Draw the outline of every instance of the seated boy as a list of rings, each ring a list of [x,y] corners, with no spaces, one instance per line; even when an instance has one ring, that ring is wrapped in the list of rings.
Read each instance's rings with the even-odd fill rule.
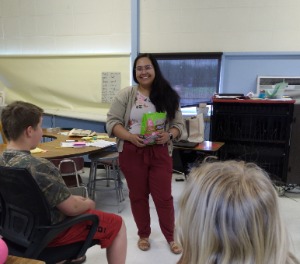
[[[7,148],[0,157],[0,165],[24,168],[28,169],[38,184],[51,207],[52,224],[58,223],[68,216],[74,216],[86,213],[98,214],[100,225],[93,239],[100,240],[101,247],[107,249],[107,259],[109,264],[121,264],[125,263],[127,247],[126,227],[121,217],[117,215],[103,212],[95,209],[95,202],[88,198],[72,195],[63,180],[57,168],[48,160],[41,158],[37,158],[31,155],[30,150],[35,148],[41,140],[43,134],[42,127],[42,121],[43,109],[30,103],[20,101],[16,101],[5,107],[2,112],[1,119],[4,134],[7,140]],[[59,246],[85,240],[88,230],[88,223],[80,223],[72,227],[58,236],[47,246]],[[85,256],[81,259],[76,260],[76,263],[81,263],[85,261]]]

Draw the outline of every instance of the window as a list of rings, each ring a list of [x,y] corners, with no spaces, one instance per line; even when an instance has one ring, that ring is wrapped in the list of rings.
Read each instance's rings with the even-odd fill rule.
[[[165,78],[169,81],[171,85],[178,93],[181,99],[180,101],[181,107],[197,106],[201,103],[211,103],[213,94],[218,93],[219,89],[220,72],[221,64],[221,59],[222,53],[169,53],[161,54],[155,53],[154,56],[157,60],[163,74]]]

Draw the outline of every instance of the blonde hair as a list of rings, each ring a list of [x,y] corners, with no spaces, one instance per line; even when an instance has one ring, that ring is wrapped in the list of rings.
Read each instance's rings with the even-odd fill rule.
[[[299,263],[289,251],[288,239],[279,212],[277,194],[266,172],[253,163],[232,161],[209,163],[205,162],[199,167],[193,169],[189,176],[187,185],[181,197],[179,215],[176,230],[178,239],[183,248],[183,253],[179,263],[185,264],[280,264]]]

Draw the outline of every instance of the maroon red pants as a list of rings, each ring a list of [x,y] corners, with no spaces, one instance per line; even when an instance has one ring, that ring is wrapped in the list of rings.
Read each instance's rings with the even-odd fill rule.
[[[173,198],[171,192],[172,170],[172,157],[169,157],[167,145],[153,145],[140,148],[128,142],[124,142],[123,152],[119,153],[119,157],[120,167],[126,178],[129,190],[129,196],[131,204],[131,208],[138,230],[139,237],[149,237],[151,232],[150,221],[149,194],[151,194],[157,211],[161,230],[167,241],[170,242],[174,240],[173,236],[174,232],[174,211]]]

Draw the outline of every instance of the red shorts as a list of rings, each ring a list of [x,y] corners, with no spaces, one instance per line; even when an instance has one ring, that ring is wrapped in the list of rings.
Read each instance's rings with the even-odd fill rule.
[[[118,215],[104,212],[96,210],[89,210],[85,213],[97,214],[99,218],[99,226],[97,231],[95,234],[94,239],[100,240],[101,248],[108,248],[111,244],[119,232],[122,224],[122,218]],[[85,240],[90,228],[90,221],[84,221],[86,222],[79,223],[73,226],[67,230],[62,233],[51,242],[47,247],[52,247],[65,245],[81,241],[85,241]]]

